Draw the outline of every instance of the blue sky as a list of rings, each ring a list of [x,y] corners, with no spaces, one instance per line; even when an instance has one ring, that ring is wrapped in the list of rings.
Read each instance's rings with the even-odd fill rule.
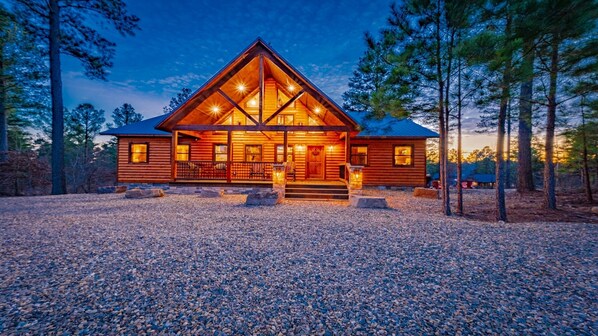
[[[123,38],[113,33],[106,34],[117,43],[117,53],[107,82],[86,79],[78,62],[67,57],[63,57],[64,93],[66,106],[71,107],[83,102],[89,102],[109,112],[126,102],[131,103],[136,109],[147,117],[158,115],[171,97],[185,87],[195,90],[258,37],[262,38],[332,98],[342,104],[341,94],[347,89],[347,84],[357,61],[365,48],[363,37],[364,31],[378,31],[385,23],[390,2],[385,0],[363,1],[170,1],[152,1],[132,0],[127,2],[130,12],[140,17],[141,30],[133,37]]]
[[[376,33],[385,26],[391,0],[373,0],[317,1],[311,0],[291,1],[187,0],[155,1],[142,0],[127,0],[128,11],[139,17],[141,30],[133,37],[123,37],[108,29],[104,35],[117,44],[117,51],[108,81],[89,80],[83,75],[81,67],[77,61],[67,56],[63,56],[64,101],[67,108],[72,108],[81,103],[90,103],[106,112],[108,122],[112,110],[126,102],[131,104],[147,118],[162,114],[162,107],[168,104],[171,97],[185,87],[195,90],[236,56],[259,36],[268,43],[336,102],[342,104],[341,94],[347,89],[348,81],[359,58],[365,49],[363,36],[366,31]],[[472,135],[477,138],[477,148],[481,137]]]

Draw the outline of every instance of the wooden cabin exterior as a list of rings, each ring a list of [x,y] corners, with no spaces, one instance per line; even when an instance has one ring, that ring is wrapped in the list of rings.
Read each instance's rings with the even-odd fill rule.
[[[272,183],[272,166],[276,163],[286,163],[288,180],[334,181],[343,180],[347,163],[364,166],[363,184],[371,186],[422,186],[426,184],[425,163],[426,139],[436,134],[408,120],[390,122],[410,131],[405,135],[379,120],[369,120],[361,125],[262,41],[258,39],[196,92],[184,103],[171,113],[103,132],[118,137],[118,154],[117,177],[120,183]],[[364,124],[382,123],[382,128],[370,127],[364,132]]]

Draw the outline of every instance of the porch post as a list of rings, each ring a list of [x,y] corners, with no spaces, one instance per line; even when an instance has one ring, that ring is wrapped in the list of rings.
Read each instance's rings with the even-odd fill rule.
[[[283,153],[283,159],[282,163],[287,162],[287,158],[288,152],[287,154],[288,140],[288,135],[287,131],[284,131],[283,139],[283,148],[284,146]]]
[[[171,177],[173,181],[176,180],[177,172],[176,150],[177,149],[178,141],[178,131],[174,130],[172,134],[171,143]]]
[[[345,154],[346,158],[345,159],[347,163],[350,161],[350,134],[349,132],[345,132]]]
[[[227,167],[226,172],[227,182],[230,183],[232,179],[232,133],[229,129],[229,131],[227,131]]]

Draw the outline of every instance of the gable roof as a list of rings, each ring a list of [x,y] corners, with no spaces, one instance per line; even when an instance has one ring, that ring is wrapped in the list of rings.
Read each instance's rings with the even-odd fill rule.
[[[251,45],[242,52],[189,97],[184,103],[179,106],[165,119],[156,126],[160,130],[171,131],[176,124],[196,109],[203,103],[211,100],[218,99],[219,93],[224,93],[220,88],[230,85],[230,80],[238,73],[244,71],[245,67],[255,68],[255,61],[263,56],[264,64],[260,63],[258,67],[266,66],[277,70],[271,70],[273,76],[283,76],[288,81],[296,83],[305,94],[306,99],[324,107],[335,117],[354,131],[358,130],[358,125],[344,110],[276,52],[261,39],[257,38]],[[224,102],[227,106],[231,101],[225,98]]]
[[[143,136],[166,136],[170,137],[172,133],[156,129],[155,127],[169,115],[167,114],[162,115],[131,124],[125,125],[121,127],[109,129],[100,133],[102,135],[109,135],[120,136],[127,135],[134,136],[132,135]]]
[[[406,118],[400,119],[395,118],[388,115],[381,119],[372,118],[368,118],[365,112],[360,112],[358,113],[351,113],[351,116],[361,125],[362,130],[356,137],[407,137],[430,138],[434,138],[439,136],[438,133],[416,123],[410,119]]]

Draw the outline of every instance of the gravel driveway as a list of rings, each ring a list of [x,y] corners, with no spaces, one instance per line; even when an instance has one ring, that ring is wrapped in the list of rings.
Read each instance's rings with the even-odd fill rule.
[[[197,334],[471,334],[598,334],[597,259],[598,225],[561,223],[491,224],[438,216],[439,203],[434,200],[414,200],[404,192],[389,193],[392,210],[349,209],[344,203],[290,202],[274,207],[244,207],[242,196],[226,196],[221,199],[202,199],[192,195],[172,195],[159,199],[129,200],[120,195],[75,195],[0,199],[0,334],[39,333],[116,334],[170,333]]]

